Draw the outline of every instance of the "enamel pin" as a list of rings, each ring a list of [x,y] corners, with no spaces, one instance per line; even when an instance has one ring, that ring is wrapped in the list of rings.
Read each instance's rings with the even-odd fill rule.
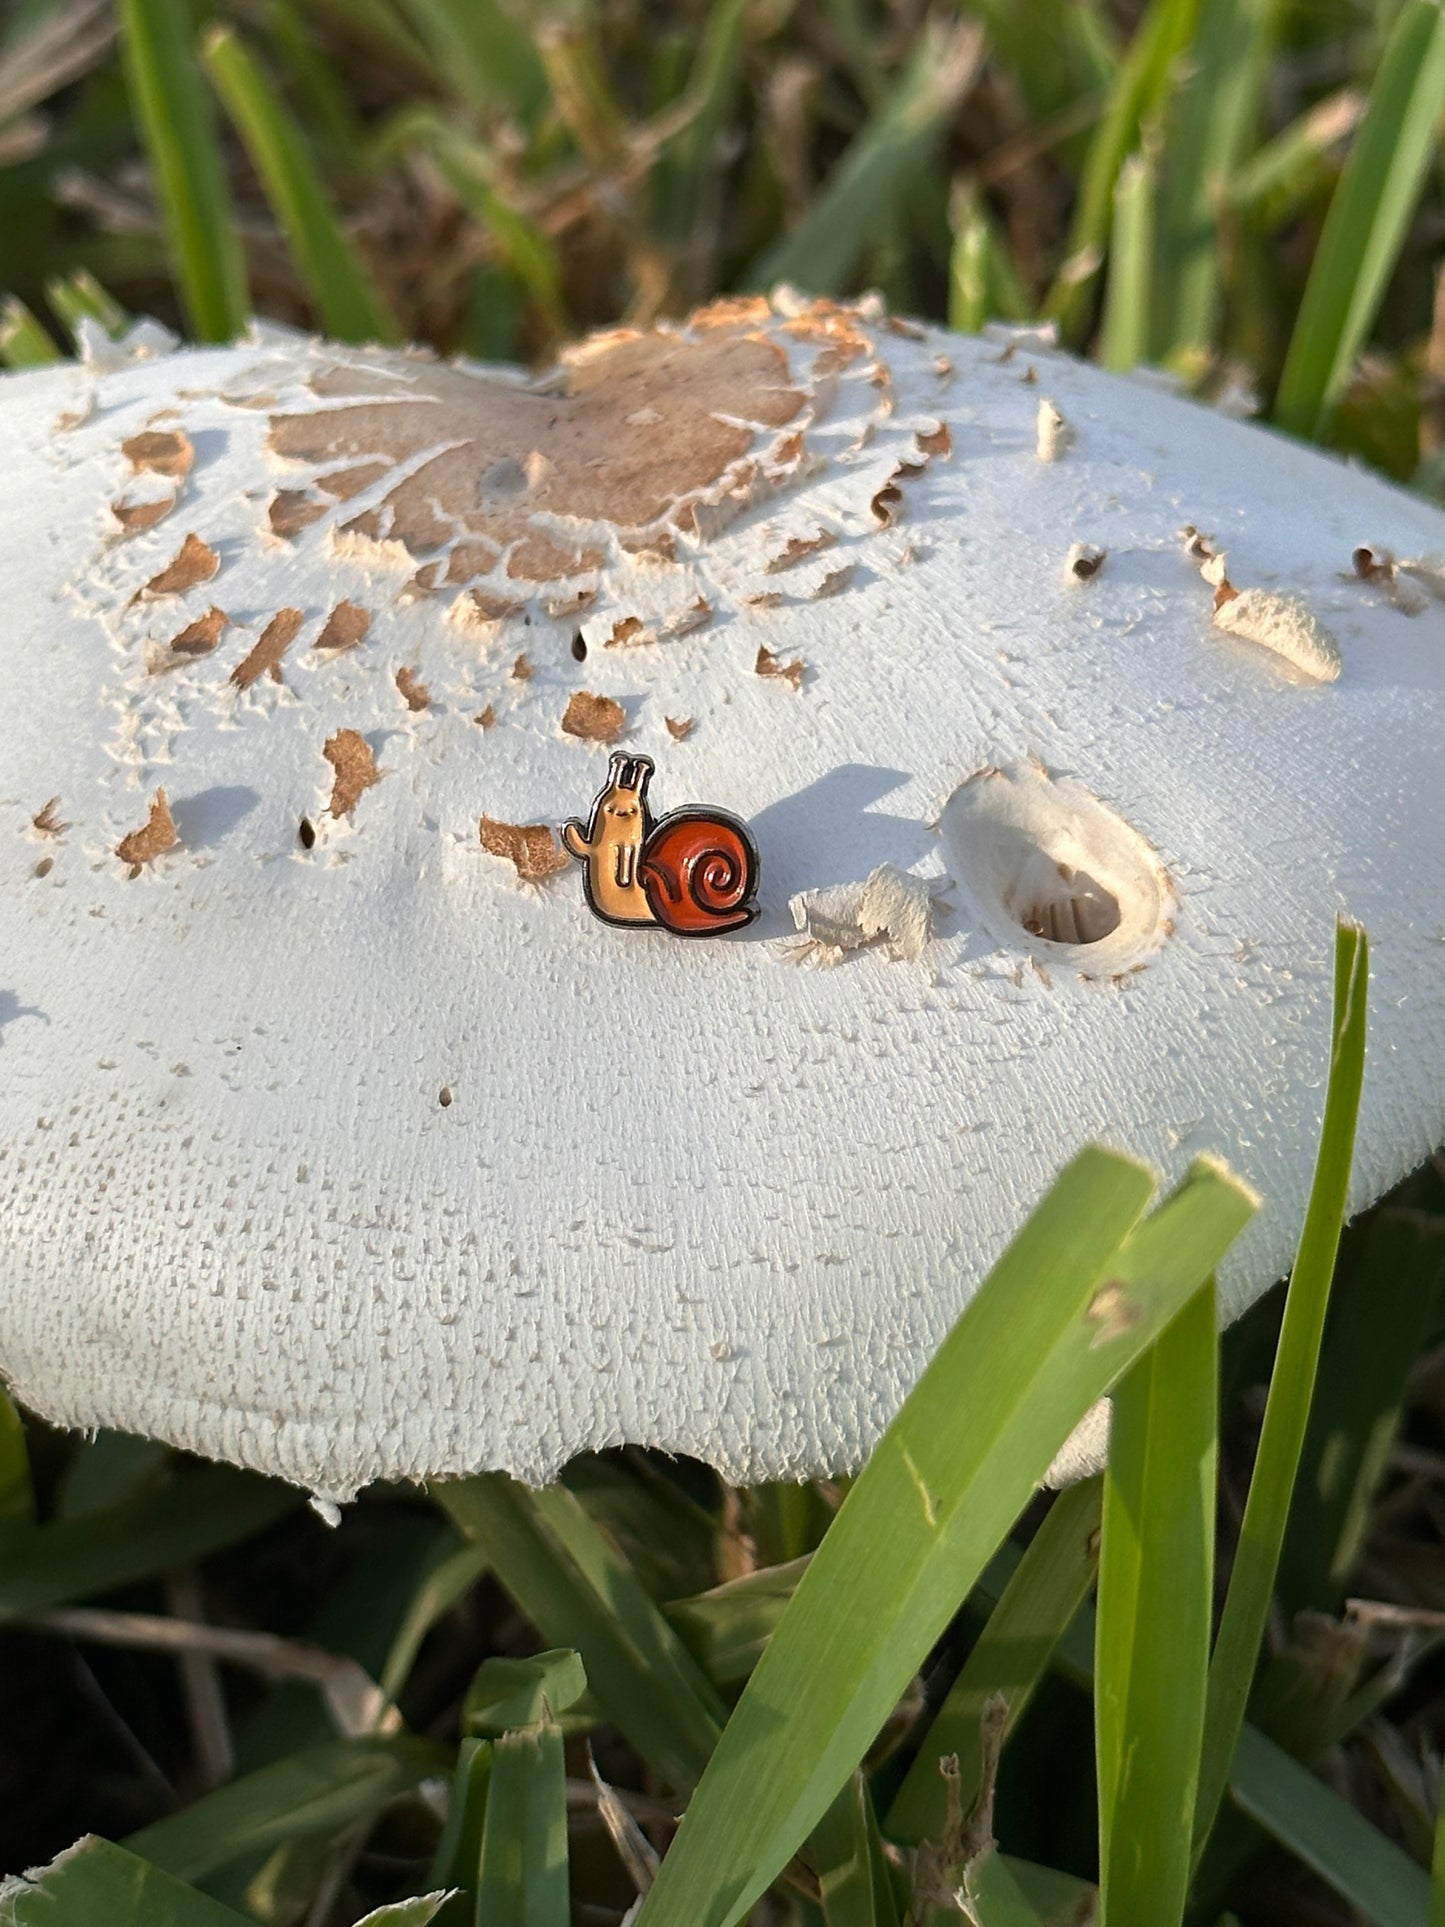
[[[584,889],[588,906],[601,921],[618,926],[658,926],[684,937],[719,935],[746,925],[756,916],[755,896],[760,866],[757,847],[745,823],[729,812],[698,807],[681,808],[653,822],[646,795],[655,768],[651,758],[617,753],[610,760],[607,783],[594,800],[588,826],[573,818],[562,827],[563,846],[585,865]]]

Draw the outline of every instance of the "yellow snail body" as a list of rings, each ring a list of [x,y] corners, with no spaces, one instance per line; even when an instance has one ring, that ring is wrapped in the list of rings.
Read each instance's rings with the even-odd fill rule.
[[[589,906],[601,920],[618,925],[658,925],[678,935],[705,936],[739,928],[752,921],[759,866],[758,851],[745,825],[729,812],[694,807],[678,810],[654,823],[647,802],[647,788],[655,768],[650,758],[618,753],[611,758],[607,785],[595,799],[589,826],[573,818],[562,827],[562,841],[569,852],[585,864],[584,889]]]

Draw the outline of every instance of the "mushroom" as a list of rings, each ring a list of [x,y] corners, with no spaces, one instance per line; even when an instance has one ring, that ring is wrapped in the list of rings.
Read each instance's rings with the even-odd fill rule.
[[[994,339],[888,328],[877,303],[810,302],[783,292],[585,341],[542,379],[266,331],[231,346],[16,373],[0,381],[8,843],[0,1011],[0,1369],[24,1402],[56,1422],[121,1427],[282,1475],[335,1502],[372,1479],[501,1469],[541,1482],[577,1451],[633,1441],[707,1459],[733,1481],[810,1476],[858,1465],[1029,1206],[1084,1139],[1121,1143],[1175,1175],[1200,1151],[1222,1152],[1267,1199],[1219,1280],[1231,1317],[1285,1269],[1304,1211],[1328,1058],[1331,925],[1342,904],[1371,929],[1377,986],[1352,1205],[1364,1206],[1445,1136],[1445,608],[1410,616],[1341,576],[1362,541],[1408,556],[1445,551],[1437,510],[1336,460],[1030,342],[1040,385],[1024,385]],[[555,828],[588,812],[613,746],[653,761],[658,809],[704,802],[746,819],[762,855],[758,920],[716,943],[597,922]],[[132,476],[126,446],[163,427],[195,451],[176,513],[117,541],[109,508]],[[1230,590],[1327,640],[1332,679],[1215,613],[1227,550]],[[857,926],[833,970],[787,968],[796,898],[808,928]],[[117,856],[164,795],[170,832]],[[1070,433],[1039,447],[1039,392]],[[62,436],[53,425],[93,385],[96,408]],[[807,665],[796,683],[756,672],[766,659]],[[1068,558],[1107,552],[1083,589]]]

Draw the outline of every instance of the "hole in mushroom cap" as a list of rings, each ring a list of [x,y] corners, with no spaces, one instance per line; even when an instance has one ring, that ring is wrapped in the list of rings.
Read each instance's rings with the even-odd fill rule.
[[[1130,825],[1073,778],[1053,778],[1031,764],[1008,770],[989,768],[976,773],[952,793],[938,825],[950,869],[972,899],[976,921],[1001,943],[1029,948],[1042,957],[1074,962],[1088,975],[1112,975],[1146,961],[1171,932],[1172,889],[1158,856]]]

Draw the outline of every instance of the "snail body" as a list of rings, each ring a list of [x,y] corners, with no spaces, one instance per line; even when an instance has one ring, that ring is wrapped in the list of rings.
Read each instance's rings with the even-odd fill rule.
[[[573,818],[561,829],[564,846],[585,865],[584,888],[589,906],[601,920],[623,926],[656,925],[682,936],[708,936],[743,927],[757,915],[753,901],[760,866],[756,845],[743,821],[726,811],[687,806],[654,822],[647,804],[647,788],[655,767],[650,758],[613,755],[607,784],[596,798],[588,827]]]

